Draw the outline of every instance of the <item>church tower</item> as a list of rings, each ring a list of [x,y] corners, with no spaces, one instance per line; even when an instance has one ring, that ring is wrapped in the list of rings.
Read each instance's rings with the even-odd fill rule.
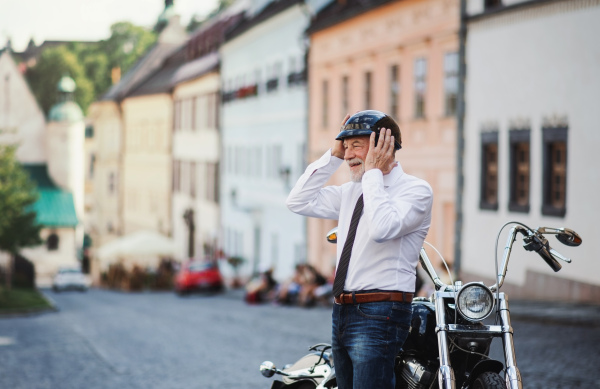
[[[49,174],[56,184],[72,194],[77,217],[81,226],[84,213],[84,155],[85,125],[82,111],[73,98],[76,87],[75,81],[67,76],[63,76],[59,82],[58,87],[59,101],[51,108],[48,116],[47,133],[47,163]]]

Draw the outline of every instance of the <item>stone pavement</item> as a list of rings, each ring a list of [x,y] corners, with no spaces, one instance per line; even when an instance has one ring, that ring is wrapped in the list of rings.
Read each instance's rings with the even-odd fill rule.
[[[524,301],[518,300],[509,300],[509,307],[512,320],[529,321],[551,324],[573,325],[577,326],[594,327],[600,327],[600,301],[598,305],[572,304],[560,302]],[[238,289],[228,289],[223,296],[234,299],[243,300],[244,296],[244,288]],[[23,311],[25,312],[12,312],[8,314],[0,314],[0,317],[9,317],[35,315],[42,312]],[[49,301],[53,307],[49,310],[58,310],[47,290],[44,295]]]

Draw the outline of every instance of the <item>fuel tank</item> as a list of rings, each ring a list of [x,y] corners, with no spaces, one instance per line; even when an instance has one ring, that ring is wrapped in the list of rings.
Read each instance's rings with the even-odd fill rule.
[[[438,356],[438,346],[437,337],[435,332],[436,320],[434,305],[428,301],[415,301],[412,303],[413,313],[410,331],[408,337],[403,346],[403,353],[406,355],[413,355],[417,357],[435,360]]]

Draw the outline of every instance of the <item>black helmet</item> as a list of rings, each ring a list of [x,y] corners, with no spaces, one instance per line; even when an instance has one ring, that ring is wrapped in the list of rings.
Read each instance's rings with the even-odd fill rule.
[[[393,135],[395,139],[395,150],[401,149],[401,134],[398,124],[389,116],[382,112],[374,110],[364,110],[366,111],[361,111],[351,116],[342,127],[340,132],[336,138],[336,140],[342,140],[349,137],[371,135],[372,131],[376,133],[375,141],[375,145],[377,144],[380,128],[387,128],[391,130],[391,135]]]

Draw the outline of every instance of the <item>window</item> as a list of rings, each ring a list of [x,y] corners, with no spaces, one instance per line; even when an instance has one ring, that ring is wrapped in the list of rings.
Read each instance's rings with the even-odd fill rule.
[[[176,160],[173,160],[173,175],[172,179],[173,187],[173,192],[178,192],[180,189],[180,175],[181,165],[180,161]]]
[[[390,68],[390,106],[389,111],[391,116],[395,118],[399,118],[399,97],[400,92],[399,73],[399,65],[392,65]]]
[[[108,182],[108,190],[110,194],[111,194],[115,193],[116,187],[116,175],[114,172],[110,172],[112,173],[109,173]]]
[[[427,62],[425,58],[420,58],[415,60],[414,76],[415,78],[415,112],[414,114],[415,118],[424,118],[425,114],[425,105],[426,83]]]
[[[93,138],[94,136],[94,126],[92,125],[87,125],[85,128],[85,138]]]
[[[176,100],[174,104],[174,113],[173,122],[174,120],[173,127],[174,131],[180,130],[181,126],[181,102],[180,100]]]
[[[281,75],[282,69],[282,65],[279,61],[272,66],[272,67],[267,69],[267,73],[269,74],[270,72],[270,76],[266,83],[266,91],[269,92],[276,91],[278,87],[279,79]]]
[[[516,129],[510,131],[509,135],[510,147],[510,189],[509,210],[515,212],[529,212],[530,174],[530,129]]]
[[[566,213],[567,151],[567,139],[568,127],[560,127],[558,128],[543,128],[543,197],[542,214],[552,216],[564,217]]]
[[[90,156],[89,173],[88,177],[90,178],[88,179],[93,179],[94,175],[95,168],[96,158],[95,154],[92,153]]]
[[[191,114],[190,121],[190,130],[194,130],[198,129],[197,122],[197,99],[198,98],[194,97],[190,100],[191,107],[190,108],[190,116]]]
[[[481,138],[481,182],[480,207],[482,209],[498,210],[498,131],[482,133]]]
[[[444,60],[444,70],[445,76],[444,76],[445,104],[445,115],[448,116],[456,115],[458,98],[458,79],[459,58],[458,53],[453,53],[446,53]]]
[[[365,104],[364,108],[367,109],[371,109],[372,101],[372,73],[369,71],[365,73]]]
[[[329,100],[328,91],[328,82],[327,80],[323,80],[322,85],[322,127],[326,129],[328,125],[328,98]]]
[[[502,0],[484,0],[484,6],[485,10],[498,7],[502,5]]]
[[[272,177],[276,179],[280,177],[282,166],[282,145],[274,145],[272,151],[272,162],[271,160],[272,166],[271,165],[272,170]]]
[[[219,163],[207,163],[206,168],[206,191],[206,199],[210,201],[217,203],[219,202],[219,189],[220,185],[219,176]]]
[[[349,111],[349,77],[345,75],[342,79],[342,111],[342,115],[340,116],[345,116]]]
[[[190,162],[189,172],[190,178],[189,195],[193,198],[197,197],[196,196],[196,162]]]
[[[46,242],[47,250],[49,251],[53,251],[58,250],[59,246],[59,238],[57,234],[53,232],[48,237]]]

